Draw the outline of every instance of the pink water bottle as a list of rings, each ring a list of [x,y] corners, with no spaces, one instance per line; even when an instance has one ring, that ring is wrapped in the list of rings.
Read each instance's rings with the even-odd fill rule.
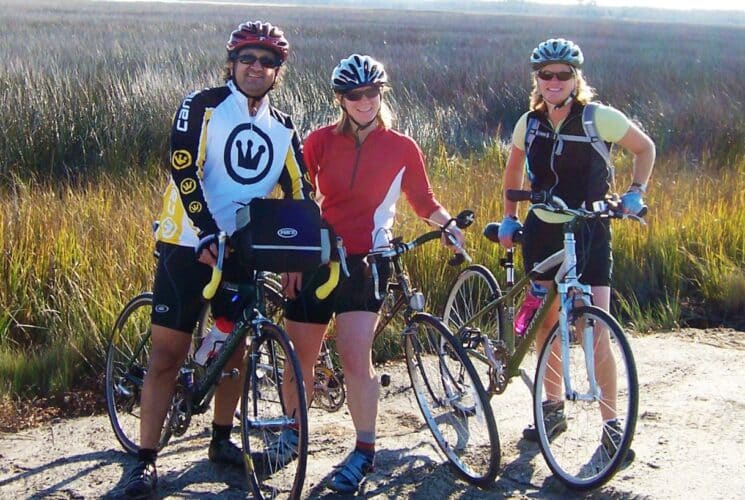
[[[547,289],[538,283],[532,282],[530,288],[525,295],[525,298],[514,320],[514,328],[516,336],[523,336],[525,333],[529,324],[547,292]]]

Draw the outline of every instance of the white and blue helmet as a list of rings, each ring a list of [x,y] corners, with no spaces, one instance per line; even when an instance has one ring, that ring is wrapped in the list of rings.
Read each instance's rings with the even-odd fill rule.
[[[340,61],[338,65],[334,68],[331,79],[332,87],[334,91],[343,93],[354,89],[360,87],[371,85],[383,85],[387,84],[387,76],[383,64],[369,56],[357,54],[353,54],[348,57]]]
[[[533,51],[530,58],[531,66],[533,70],[537,70],[546,65],[553,63],[562,63],[567,64],[577,69],[581,68],[584,61],[584,57],[580,48],[574,42],[560,38],[556,39],[552,38],[540,43]]]

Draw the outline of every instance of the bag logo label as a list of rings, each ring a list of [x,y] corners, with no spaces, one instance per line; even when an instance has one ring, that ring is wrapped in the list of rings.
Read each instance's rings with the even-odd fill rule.
[[[287,239],[296,237],[298,235],[298,231],[293,228],[288,227],[284,228],[281,228],[276,232],[279,237]]]

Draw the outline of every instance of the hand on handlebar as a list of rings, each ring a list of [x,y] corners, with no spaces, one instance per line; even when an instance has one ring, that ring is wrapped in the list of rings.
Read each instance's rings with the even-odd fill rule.
[[[218,244],[220,233],[211,233],[201,237],[195,249],[195,253],[199,262],[208,265],[211,267],[216,267],[219,250]]]
[[[624,213],[635,215],[642,216],[646,213],[646,206],[643,200],[642,193],[637,191],[628,191],[621,196],[620,201],[621,208]]]
[[[522,225],[515,217],[505,216],[499,227],[498,236],[499,242],[504,248],[509,249],[513,247],[514,241],[513,239],[516,232],[522,229]]]
[[[288,273],[281,273],[281,279],[282,291],[285,297],[289,299],[295,299],[298,295],[302,288],[302,272],[290,272]]]

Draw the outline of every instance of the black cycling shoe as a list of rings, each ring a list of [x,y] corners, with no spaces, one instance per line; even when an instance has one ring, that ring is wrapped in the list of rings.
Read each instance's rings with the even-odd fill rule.
[[[130,473],[123,493],[129,498],[133,498],[142,499],[151,497],[155,492],[157,481],[157,472],[154,462],[146,461],[139,461]]]
[[[214,440],[214,438],[210,444],[208,452],[209,461],[220,464],[232,465],[240,467],[244,466],[243,452],[229,439]]]
[[[605,423],[603,427],[603,431],[601,440],[602,446],[609,458],[613,457],[621,443],[623,436],[623,431],[621,424],[618,420],[612,420]],[[621,468],[624,468],[630,465],[635,459],[635,453],[633,449],[629,448],[621,464]]]
[[[544,416],[543,417],[548,439],[551,440],[556,436],[567,429],[567,421],[564,412],[564,404],[562,401],[558,402],[550,401],[545,401],[542,403]],[[538,442],[539,438],[538,433],[534,425],[530,425],[523,430],[523,438],[530,441]]]

